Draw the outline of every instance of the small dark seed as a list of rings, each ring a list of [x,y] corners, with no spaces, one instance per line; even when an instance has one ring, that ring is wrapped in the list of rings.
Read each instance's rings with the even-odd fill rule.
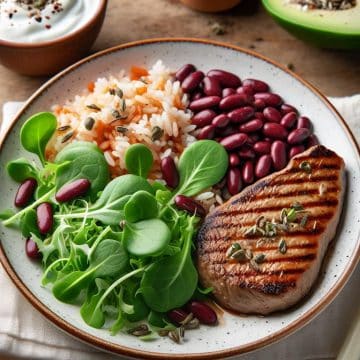
[[[87,117],[85,120],[84,125],[86,129],[90,131],[93,127],[95,123],[95,119],[91,117]]]
[[[63,138],[61,142],[62,143],[64,143],[71,139],[73,137],[74,133],[72,130],[71,132],[67,133]]]
[[[115,109],[114,108],[111,112],[111,115],[116,119],[121,119],[121,115],[119,111]]]
[[[124,134],[128,132],[128,128],[121,126],[117,126],[116,129],[117,132]]]
[[[71,128],[71,126],[67,125],[63,126],[62,126],[57,129],[59,131],[65,131]]]
[[[92,110],[98,111],[102,111],[100,110],[102,109],[95,104],[88,104],[90,105],[86,105],[86,107]]]
[[[178,344],[180,343],[180,338],[179,334],[177,330],[171,330],[173,331],[169,331],[168,336],[171,340]]]
[[[265,254],[259,254],[254,257],[254,261],[258,264],[262,263],[265,259]]]
[[[152,131],[151,140],[154,142],[158,140],[163,136],[164,132],[165,131],[158,126],[154,126],[156,127],[153,127]]]

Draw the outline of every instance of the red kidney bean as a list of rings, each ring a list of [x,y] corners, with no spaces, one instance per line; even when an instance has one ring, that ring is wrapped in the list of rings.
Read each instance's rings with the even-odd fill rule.
[[[185,319],[188,315],[188,313],[182,309],[179,308],[171,310],[167,314],[168,317],[172,323],[178,326],[182,323],[181,322],[185,320]]]
[[[286,128],[287,129],[292,129],[294,126],[297,120],[297,114],[294,112],[287,112],[282,118],[280,122],[280,124]]]
[[[266,119],[271,122],[280,123],[282,117],[280,112],[276,109],[273,107],[267,107],[263,110],[263,114]]]
[[[211,123],[216,116],[217,115],[216,112],[210,109],[207,109],[203,110],[194,115],[191,121],[191,123],[197,126],[198,127],[202,127],[211,124]]]
[[[246,134],[242,133],[238,133],[236,134],[230,135],[224,138],[220,141],[220,144],[223,145],[226,150],[232,150],[237,148],[240,147],[245,144],[248,138],[248,137]]]
[[[268,137],[274,139],[280,139],[280,140],[284,139],[288,136],[288,132],[287,131],[282,125],[275,123],[271,123],[273,122],[264,124],[263,130],[263,134]]]
[[[26,240],[25,247],[25,251],[27,256],[32,259],[39,259],[41,255],[37,246],[37,245],[31,238],[27,238]]]
[[[206,139],[213,139],[215,134],[215,128],[217,128],[213,125],[208,125],[202,128],[197,136],[197,139],[201,140]]]
[[[231,111],[231,112],[228,113],[228,116],[232,122],[241,123],[243,123],[247,121],[255,115],[254,109],[250,106],[246,106],[239,108]]]
[[[286,165],[287,163],[287,159],[286,144],[279,140],[275,140],[271,146],[271,156],[273,163],[273,165],[275,170],[279,170],[283,169]]]
[[[228,96],[231,95],[236,94],[236,91],[232,88],[224,88],[222,91],[222,96],[223,98]]]
[[[252,87],[255,91],[256,92],[268,92],[269,88],[268,84],[260,80],[254,79],[246,79],[244,80],[243,81],[243,85],[246,86],[252,86]]]
[[[253,146],[260,138],[261,137],[257,134],[249,134],[248,137],[247,144],[251,146]]]
[[[213,118],[212,123],[215,127],[219,128],[223,128],[227,126],[229,124],[230,120],[227,115],[223,114],[220,114]]]
[[[242,178],[245,184],[250,184],[254,182],[254,165],[252,161],[250,160],[249,160],[245,162],[242,168]]]
[[[246,105],[248,103],[248,99],[247,95],[241,94],[234,94],[226,97],[221,100],[219,104],[219,108],[222,110],[229,110],[242,106]]]
[[[259,92],[254,95],[255,99],[260,99],[264,101],[267,106],[279,106],[282,102],[282,100],[280,96],[276,94],[267,92]]]
[[[219,103],[221,99],[219,96],[207,96],[193,101],[189,104],[190,111],[191,110],[195,112],[197,112],[206,109],[216,107]]]
[[[254,151],[259,154],[269,154],[270,152],[271,147],[271,143],[268,141],[259,141],[255,143],[253,147]]]
[[[168,186],[172,188],[176,188],[179,182],[179,174],[174,161],[172,157],[171,156],[167,156],[162,159],[160,165],[162,173],[162,176]]]
[[[182,90],[186,93],[189,93],[195,90],[200,84],[204,77],[204,73],[201,71],[197,71],[190,73],[183,81],[181,86]]]
[[[316,135],[312,134],[312,136],[311,134],[307,140],[307,147],[311,147],[319,144],[319,141]]]
[[[271,170],[272,160],[271,156],[267,154],[266,155],[262,155],[257,161],[255,168],[255,174],[257,178],[261,178],[269,174],[270,170]]]
[[[253,103],[253,104],[257,110],[261,110],[265,108],[266,107],[266,103],[261,99],[255,99]]]
[[[185,78],[196,70],[195,66],[191,64],[184,64],[175,74],[175,78],[181,82],[184,81]]]
[[[243,87],[239,87],[236,91],[237,94],[243,96],[244,102],[247,104],[253,105],[253,104],[255,100],[254,96],[248,92],[245,91]]]
[[[241,125],[240,125],[239,129],[241,132],[248,133],[255,132],[261,129],[263,125],[263,122],[259,119],[253,119]]]
[[[254,159],[256,156],[255,152],[250,148],[243,148],[245,149],[240,149],[238,152],[239,157],[242,159]]]
[[[298,145],[291,147],[291,149],[289,151],[289,158],[293,158],[296,155],[303,152],[305,150],[305,146],[303,145]]]
[[[230,194],[233,195],[237,194],[241,189],[242,188],[241,173],[239,169],[237,168],[231,168],[228,170],[227,177],[227,188]]]
[[[241,85],[241,81],[239,77],[232,73],[223,70],[213,69],[214,70],[210,70],[207,74],[208,77],[215,78],[218,80],[223,88],[228,88],[226,87],[232,88],[236,88],[240,86]]]
[[[203,97],[203,93],[200,91],[196,92],[194,92],[191,96],[191,101],[197,100]]]
[[[292,145],[295,144],[299,144],[301,143],[309,137],[311,133],[310,133],[309,129],[303,128],[299,128],[297,129],[296,129],[291,132],[290,133],[287,138],[288,143]]]
[[[91,184],[89,180],[87,179],[78,179],[61,187],[57,193],[56,193],[55,197],[58,202],[67,202],[81,196],[85,195],[90,188]]]
[[[50,232],[53,226],[53,210],[51,204],[47,202],[44,202],[38,206],[36,211],[37,213],[37,225],[39,230],[41,234],[46,234]]]
[[[15,198],[14,203],[16,207],[24,207],[28,204],[34,193],[37,186],[37,181],[33,178],[29,178],[22,182],[17,191]]]
[[[311,122],[309,118],[304,116],[300,116],[297,123],[297,128],[306,128],[312,131],[312,126]]]
[[[204,217],[206,214],[206,212],[202,205],[198,203],[198,202],[191,198],[183,195],[177,195],[174,200],[175,204],[178,208],[187,212],[191,214],[195,214],[200,217]]]
[[[227,136],[235,134],[239,132],[237,127],[230,124],[226,127],[222,128],[217,128],[216,130],[216,134],[223,138],[223,137],[227,137]]]
[[[281,113],[284,115],[291,112],[295,112],[297,115],[298,111],[295,107],[291,106],[293,105],[286,104],[282,104],[281,107]]]
[[[252,97],[253,96],[255,92],[254,88],[250,85],[246,85],[245,87],[244,85],[237,88],[236,92],[240,94],[244,94],[248,95]]]
[[[229,153],[229,165],[232,167],[238,166],[240,164],[240,160],[239,156],[235,153],[231,153],[230,155]]]
[[[191,301],[191,302],[188,307],[193,314],[200,322],[201,323],[207,325],[216,325],[217,323],[217,317],[216,313],[211,307],[206,304],[202,302],[196,301]]]
[[[222,96],[222,89],[220,85],[220,82],[215,78],[208,77],[206,76],[203,80],[203,90],[206,96]]]
[[[255,115],[255,118],[259,119],[263,122],[267,121],[266,120],[266,119],[263,113],[261,112],[255,112],[254,117]]]

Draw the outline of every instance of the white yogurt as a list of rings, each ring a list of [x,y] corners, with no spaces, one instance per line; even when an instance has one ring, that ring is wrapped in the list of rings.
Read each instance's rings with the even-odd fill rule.
[[[30,3],[37,5],[40,1],[12,0],[0,0],[0,39],[20,43],[40,43],[56,39],[73,32],[81,27],[92,18],[100,5],[100,0],[52,0],[42,1],[45,5],[39,8]]]

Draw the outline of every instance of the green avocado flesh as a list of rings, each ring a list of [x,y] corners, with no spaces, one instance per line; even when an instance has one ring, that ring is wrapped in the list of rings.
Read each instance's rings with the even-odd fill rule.
[[[358,0],[356,6],[350,9],[344,10],[303,10],[299,5],[291,3],[287,0],[262,0],[266,9],[274,18],[278,23],[294,35],[303,40],[311,42],[316,45],[323,47],[350,49],[360,49],[360,1]]]

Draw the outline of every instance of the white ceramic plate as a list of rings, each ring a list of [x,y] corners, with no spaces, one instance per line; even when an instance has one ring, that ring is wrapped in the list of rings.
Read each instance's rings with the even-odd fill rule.
[[[16,285],[31,303],[51,321],[71,335],[103,349],[138,358],[164,358],[175,357],[192,359],[219,358],[250,351],[280,339],[307,323],[335,298],[346,282],[355,266],[360,252],[359,240],[360,218],[360,193],[356,187],[360,180],[360,170],[359,149],[341,117],[318,91],[289,71],[254,53],[227,45],[200,40],[180,39],[163,39],[131,43],[96,54],[69,68],[52,79],[33,95],[14,120],[13,125],[1,141],[0,166],[1,185],[0,190],[1,208],[12,206],[16,186],[5,173],[5,165],[9,160],[22,156],[30,157],[19,145],[19,130],[24,121],[33,113],[49,110],[54,103],[61,103],[83,90],[89,81],[130,68],[132,64],[150,66],[160,59],[174,70],[185,63],[192,63],[205,71],[215,67],[235,72],[242,78],[251,77],[262,79],[269,83],[273,91],[282,95],[285,101],[296,106],[301,112],[311,118],[315,126],[315,131],[322,143],[335,151],[345,159],[348,178],[348,190],[341,221],[336,238],[328,252],[321,275],[312,292],[296,307],[264,318],[255,316],[241,317],[226,312],[220,325],[216,327],[203,327],[192,332],[183,344],[178,346],[166,338],[151,342],[144,342],[123,333],[112,337],[107,330],[98,330],[87,326],[80,317],[78,307],[61,303],[54,299],[50,291],[40,286],[41,270],[39,265],[28,260],[24,252],[24,242],[18,231],[0,226],[1,249],[0,254],[3,265]]]

